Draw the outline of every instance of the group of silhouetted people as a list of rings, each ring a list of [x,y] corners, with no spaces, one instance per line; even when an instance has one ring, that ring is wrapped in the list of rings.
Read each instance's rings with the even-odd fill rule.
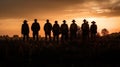
[[[34,40],[38,40],[39,33],[40,27],[39,22],[38,24],[37,19],[34,19],[34,21],[31,27],[31,29],[33,32],[33,38]],[[23,38],[24,42],[26,38],[28,41],[29,38],[29,27],[27,23],[27,20],[24,20],[22,25],[22,29],[21,29],[23,36]]]
[[[88,40],[89,38],[90,37],[92,38],[90,39],[95,39],[96,38],[97,30],[97,25],[95,23],[97,22],[93,21],[91,22],[92,24],[89,29],[89,25],[88,22],[85,18],[83,21],[84,22],[81,27],[82,31],[82,39],[84,40]],[[90,36],[89,36],[89,35],[90,35]]]
[[[59,39],[59,35],[61,34],[61,40],[68,40],[69,36],[68,37],[70,31],[70,40],[76,39],[77,37],[78,26],[75,22],[77,21],[73,20],[72,21],[72,25],[71,23],[70,28],[69,30],[67,23],[66,25],[66,20],[63,20],[63,24],[60,26],[59,27],[58,21],[55,21],[54,25],[52,27],[52,25],[49,20],[50,19],[47,19],[45,24],[44,27],[45,36],[45,40],[50,40],[51,41],[52,40],[51,37],[51,30],[53,32],[53,41],[57,41],[58,43]],[[91,22],[92,24],[89,29],[89,25],[88,22],[85,18],[83,21],[84,22],[81,27],[82,33],[82,39],[85,40],[89,38],[90,37],[93,39],[97,38],[96,37],[97,29],[97,25],[95,23],[97,22],[93,21]],[[37,19],[34,19],[34,21],[31,27],[31,29],[33,33],[33,38],[34,40],[38,40],[39,30],[40,32],[40,25],[38,21],[37,23]],[[27,20],[24,20],[23,25],[22,23],[22,28],[21,32],[23,35],[23,39],[24,41],[29,39],[29,25],[27,24]]]

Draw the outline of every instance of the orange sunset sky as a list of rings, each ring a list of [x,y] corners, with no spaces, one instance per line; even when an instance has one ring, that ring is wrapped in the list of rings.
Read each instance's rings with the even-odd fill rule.
[[[54,21],[57,20],[61,26],[63,19],[67,20],[67,24],[70,26],[72,20],[75,19],[77,24],[77,25],[81,27],[82,22],[83,24],[83,19],[84,19],[88,20],[89,24],[90,25],[91,25],[91,21],[96,21],[96,23],[98,26],[98,32],[102,32],[100,31],[104,28],[108,29],[110,33],[116,32],[120,32],[120,0],[0,0],[0,35],[7,35],[12,36],[16,34],[17,35],[21,36],[21,26],[23,22],[24,19],[28,20],[29,28],[31,28],[31,24],[33,23],[34,19],[38,19],[39,24],[40,22],[41,29],[39,33],[41,36],[45,36],[44,35],[43,27],[46,21],[46,19],[49,19],[52,24],[54,24]],[[30,36],[32,35],[32,31],[30,29]]]

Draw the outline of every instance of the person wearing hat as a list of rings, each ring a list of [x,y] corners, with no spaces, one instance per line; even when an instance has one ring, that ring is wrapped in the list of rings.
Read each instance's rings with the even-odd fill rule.
[[[77,36],[77,24],[75,22],[77,21],[73,20],[71,21],[73,22],[70,26],[70,39],[72,40],[76,38]]]
[[[49,36],[49,40],[51,41],[51,35],[52,25],[49,21],[49,19],[47,19],[45,25],[44,26],[45,36],[45,40],[47,40],[47,36]]]
[[[21,34],[23,35],[23,39],[24,41],[29,39],[29,27],[27,23],[27,20],[24,20],[22,25]]]
[[[95,39],[97,32],[97,25],[95,23],[97,22],[93,21],[91,22],[92,24],[90,28],[91,38],[94,39]]]
[[[60,29],[61,31],[62,37],[61,35],[61,40],[67,40],[68,38],[68,25],[66,24],[66,20],[63,20],[63,24],[62,24]]]
[[[56,38],[58,43],[59,39],[60,29],[59,23],[58,25],[58,21],[55,21],[55,24],[54,24],[52,29],[53,33],[53,40],[54,42]]]
[[[39,22],[38,24],[37,19],[34,19],[34,21],[31,27],[31,29],[33,32],[33,38],[34,40],[38,40],[38,38],[40,27]]]
[[[89,25],[87,20],[85,19],[82,21],[84,22],[81,27],[82,33],[82,37],[83,41],[87,41],[85,40],[89,39]]]

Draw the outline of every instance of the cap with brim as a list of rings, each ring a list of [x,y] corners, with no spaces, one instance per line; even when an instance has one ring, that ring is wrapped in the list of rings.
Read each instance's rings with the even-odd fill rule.
[[[93,23],[97,23],[94,21],[90,22]]]
[[[63,22],[66,22],[66,20],[63,20]]]
[[[24,20],[24,22],[27,22],[27,20]]]
[[[85,22],[86,20],[87,19],[82,20]]]
[[[74,20],[72,20],[72,22],[77,22]]]

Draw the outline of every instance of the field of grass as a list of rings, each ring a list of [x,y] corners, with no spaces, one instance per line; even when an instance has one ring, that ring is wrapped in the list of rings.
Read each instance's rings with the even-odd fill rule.
[[[44,38],[40,38],[40,40],[38,41],[33,41],[32,39],[28,41],[25,42],[18,38],[19,39],[9,39],[1,38],[0,41],[0,57],[1,61],[0,65],[9,66],[18,66],[22,67],[27,66],[32,66],[34,67],[39,65],[40,67],[41,65],[48,66],[46,65],[53,67],[60,67],[65,66],[71,67],[88,66],[98,66],[96,67],[100,66],[100,67],[104,65],[108,67],[112,65],[119,65],[120,61],[120,40],[119,38],[107,37],[100,37],[93,41],[91,40],[84,41],[84,42],[80,39],[76,39],[72,41],[68,40],[69,41],[62,41],[64,42],[59,41],[58,43],[53,41],[49,42],[50,41],[45,41]],[[62,65],[65,64],[67,65]]]

